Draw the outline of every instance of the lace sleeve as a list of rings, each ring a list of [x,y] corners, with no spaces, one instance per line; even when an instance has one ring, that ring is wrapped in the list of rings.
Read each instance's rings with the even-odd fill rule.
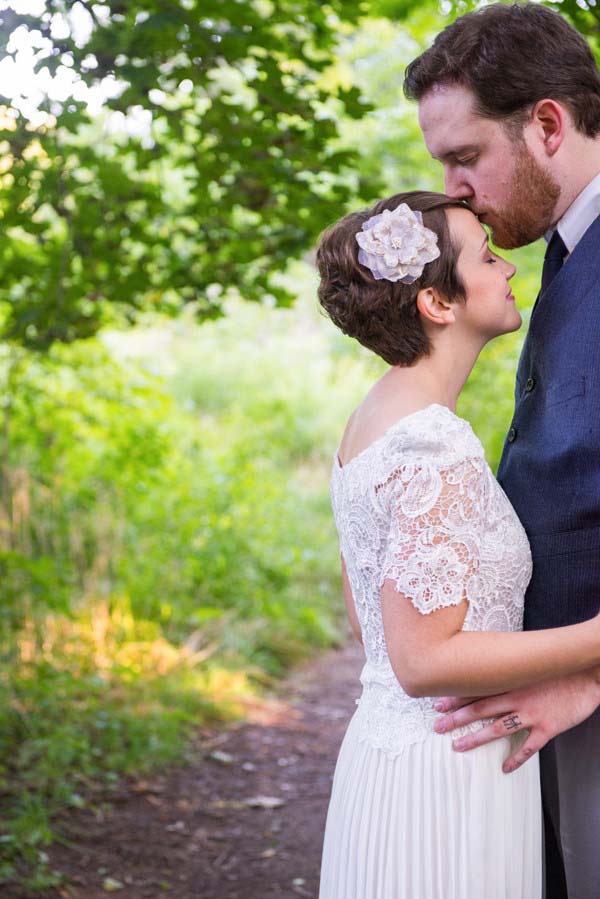
[[[390,528],[382,573],[381,584],[388,579],[394,581],[396,590],[408,597],[420,613],[428,614],[438,609],[458,604],[475,593],[481,558],[481,543],[490,491],[485,462],[478,458],[469,458],[452,467],[440,469],[425,462],[401,467],[396,470],[385,486],[389,491]]]

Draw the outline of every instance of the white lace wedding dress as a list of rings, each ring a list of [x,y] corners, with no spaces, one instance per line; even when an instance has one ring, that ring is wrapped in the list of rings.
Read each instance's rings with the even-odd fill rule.
[[[537,755],[510,776],[503,773],[500,765],[523,735],[504,738],[466,753],[454,751],[450,742],[459,733],[435,735],[432,724],[438,715],[430,698],[411,698],[400,688],[387,655],[381,616],[380,589],[385,579],[394,581],[401,602],[410,601],[423,614],[469,599],[463,630],[514,631],[522,628],[523,596],[532,571],[528,541],[512,507],[485,461],[483,449],[468,423],[436,403],[396,422],[384,435],[342,468],[336,455],[332,477],[332,502],[342,551],[363,638],[366,661],[361,676],[363,690],[338,756],[327,820],[322,863],[320,899],[540,899],[542,871],[541,807]]]

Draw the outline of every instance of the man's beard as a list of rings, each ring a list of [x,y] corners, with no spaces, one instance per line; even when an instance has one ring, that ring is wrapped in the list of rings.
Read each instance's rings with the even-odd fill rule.
[[[560,187],[553,177],[540,166],[529,151],[523,140],[518,143],[518,149],[508,201],[502,209],[487,209],[485,215],[485,219],[491,230],[492,241],[499,248],[512,249],[532,243],[541,237],[554,223],[553,215],[560,193]],[[493,217],[493,222],[487,220]]]

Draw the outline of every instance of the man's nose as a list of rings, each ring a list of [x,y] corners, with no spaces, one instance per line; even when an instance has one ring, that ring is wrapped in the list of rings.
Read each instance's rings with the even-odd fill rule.
[[[455,199],[468,199],[474,197],[474,192],[467,179],[458,172],[446,169],[444,173],[445,187],[445,194]]]

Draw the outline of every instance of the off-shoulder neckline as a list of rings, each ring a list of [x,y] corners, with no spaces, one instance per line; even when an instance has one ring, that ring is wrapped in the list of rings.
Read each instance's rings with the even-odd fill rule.
[[[449,414],[454,419],[464,424],[469,424],[465,420],[459,417],[446,406],[438,403],[431,403],[423,407],[398,419],[389,426],[380,436],[342,465],[339,456],[339,446],[334,455],[334,463],[337,470],[341,472],[346,470],[362,457],[363,457],[379,444],[389,437],[395,429],[418,416],[433,409],[438,409]]]

